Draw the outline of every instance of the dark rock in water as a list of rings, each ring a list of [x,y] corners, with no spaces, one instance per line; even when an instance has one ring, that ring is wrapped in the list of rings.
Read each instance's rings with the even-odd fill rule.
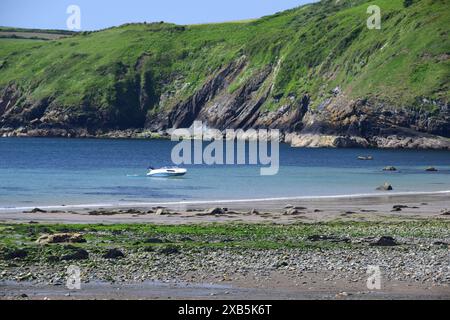
[[[396,241],[393,237],[385,236],[383,237],[382,237],[377,241],[373,243],[370,244],[370,246],[397,246],[398,244]]]
[[[208,210],[204,213],[211,215],[220,215],[225,213],[225,210],[221,208],[212,208]]]
[[[144,241],[144,242],[148,244],[161,244],[165,242],[166,241],[156,238],[149,238]]]
[[[428,172],[437,172],[438,170],[434,167],[429,167],[425,170]]]
[[[373,157],[371,156],[360,156],[359,155],[358,160],[369,161],[373,160]]]
[[[392,191],[393,189],[393,188],[389,183],[385,183],[385,184],[377,188],[376,190],[383,191]]]
[[[178,254],[180,252],[178,248],[174,247],[165,247],[167,248],[163,248],[159,250],[159,253],[167,255]]]
[[[397,171],[397,168],[393,166],[390,166],[386,167],[382,170],[385,171],[390,171],[394,172],[392,171]]]
[[[112,249],[109,249],[103,256],[103,258],[108,259],[117,259],[124,258],[125,256],[123,252],[118,249],[114,249],[116,248]]]
[[[85,260],[89,259],[89,254],[86,250],[82,249],[74,249],[74,252],[66,255],[62,256],[61,260],[65,261],[80,260]]]

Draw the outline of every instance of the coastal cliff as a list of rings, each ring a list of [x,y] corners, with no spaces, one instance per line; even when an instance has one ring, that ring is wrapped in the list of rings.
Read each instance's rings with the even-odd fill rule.
[[[127,138],[142,138],[165,135],[170,129],[190,127],[195,120],[202,120],[208,127],[220,129],[280,129],[284,141],[298,147],[358,147],[450,149],[450,120],[449,97],[450,60],[448,42],[449,1],[445,0],[418,0],[406,8],[403,1],[369,1],[382,9],[382,25],[380,31],[366,28],[368,2],[363,0],[349,1],[323,1],[252,21],[205,25],[181,26],[166,23],[132,24],[100,31],[71,34],[52,40],[20,39],[0,39],[0,136],[114,137]]]

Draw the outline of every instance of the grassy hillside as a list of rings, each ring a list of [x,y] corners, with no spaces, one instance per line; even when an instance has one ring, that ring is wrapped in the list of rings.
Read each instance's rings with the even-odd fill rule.
[[[0,39],[0,90],[14,83],[22,94],[17,105],[51,98],[52,105],[64,108],[71,114],[83,114],[87,112],[99,112],[114,121],[120,117],[123,126],[143,126],[146,115],[169,109],[196,93],[210,75],[224,66],[245,56],[248,61],[244,69],[227,89],[231,92],[240,88],[258,71],[269,65],[274,67],[270,96],[260,108],[274,110],[307,92],[311,97],[313,109],[331,95],[331,90],[338,86],[350,98],[373,98],[387,102],[399,107],[415,107],[419,98],[423,97],[448,102],[450,97],[449,83],[450,73],[450,44],[449,38],[450,0],[415,0],[411,6],[405,8],[402,0],[342,0],[338,2],[328,0],[250,21],[184,26],[165,23],[131,24],[95,32],[86,32],[48,41],[17,39]],[[371,3],[380,6],[382,15],[382,30],[369,30],[366,26],[367,8]]]

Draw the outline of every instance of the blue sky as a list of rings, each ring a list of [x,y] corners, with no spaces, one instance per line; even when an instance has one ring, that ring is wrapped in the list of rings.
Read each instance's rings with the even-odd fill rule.
[[[128,0],[124,1],[108,0],[5,0],[0,0],[0,26],[9,26],[29,28],[47,28],[66,29],[66,21],[68,17],[66,10],[69,5],[78,5],[81,10],[81,30],[94,30],[118,25],[129,22],[143,22],[162,21],[186,24],[239,20],[259,17],[295,7],[306,3],[315,2],[311,0],[178,0]]]

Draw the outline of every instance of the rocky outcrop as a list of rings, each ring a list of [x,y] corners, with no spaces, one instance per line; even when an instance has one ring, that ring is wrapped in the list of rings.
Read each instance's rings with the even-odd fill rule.
[[[295,147],[366,148],[445,149],[450,150],[450,112],[447,103],[421,99],[417,108],[403,108],[372,99],[350,99],[339,86],[331,92],[332,96],[323,99],[318,108],[311,108],[311,96],[307,92],[299,97],[292,95],[275,110],[266,110],[267,102],[276,103],[272,94],[273,83],[277,72],[277,66],[269,65],[253,72],[238,88],[230,88],[247,70],[248,61],[246,55],[220,68],[209,77],[200,88],[187,98],[171,106],[162,92],[159,101],[152,101],[155,90],[150,74],[146,74],[144,66],[149,56],[143,53],[132,70],[142,74],[143,80],[133,81],[135,89],[129,88],[122,92],[134,91],[130,98],[116,97],[112,103],[131,102],[130,110],[123,110],[124,114],[137,113],[121,118],[120,114],[112,114],[106,109],[100,112],[91,106],[88,99],[82,108],[59,107],[52,97],[30,102],[17,86],[12,83],[0,93],[0,136],[71,137],[147,138],[163,136],[173,128],[188,128],[198,119],[208,127],[219,129],[280,129],[285,142]],[[429,112],[419,104],[434,104],[434,112]]]

